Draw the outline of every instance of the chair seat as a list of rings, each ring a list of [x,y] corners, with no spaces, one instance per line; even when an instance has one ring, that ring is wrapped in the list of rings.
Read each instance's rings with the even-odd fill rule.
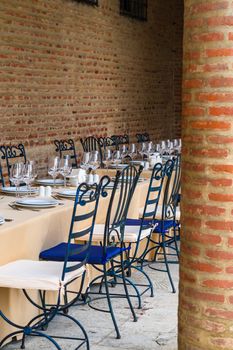
[[[157,220],[161,220],[162,214],[162,207],[163,206],[159,205],[158,204],[157,211],[155,219]],[[176,207],[176,220],[180,221],[180,207]],[[153,212],[154,208],[154,205],[148,205],[147,208],[147,212]],[[144,208],[141,208],[139,211],[139,218],[142,218],[144,210]]]
[[[117,256],[122,252],[130,248],[110,247],[106,247],[106,253],[104,256],[104,251],[102,246],[91,246],[90,249],[87,263],[90,264],[102,265],[106,263],[111,259]],[[64,261],[65,256],[67,247],[67,243],[63,242],[51,248],[40,253],[40,258],[44,260],[57,261]],[[83,246],[80,244],[70,244],[70,252],[69,261],[83,261],[86,256],[86,251],[78,254],[75,253],[77,249]],[[72,255],[72,249],[74,252]]]
[[[65,285],[69,282],[83,274],[85,267],[80,268],[65,274],[65,278],[63,282],[61,279],[64,263],[58,262],[39,261],[25,260],[17,260],[0,267],[0,287],[23,289],[44,290],[53,291],[57,291],[61,289],[61,287]],[[75,265],[70,263],[68,266]]]
[[[155,220],[155,226],[153,230],[154,233],[164,233],[174,227],[174,221],[172,220],[167,220],[163,222],[161,221],[163,220]],[[126,225],[135,226],[139,226],[141,223],[142,219],[127,219],[126,221]],[[144,220],[144,224],[146,225],[151,224],[152,226],[152,221],[148,220]],[[176,226],[179,224],[175,223],[175,227]]]
[[[124,243],[133,243],[137,242],[140,230],[140,224],[138,225],[127,225],[127,222],[125,226],[124,239]],[[94,228],[93,237],[93,241],[103,241],[104,231],[105,224],[96,224]],[[152,228],[148,227],[148,223],[144,229],[143,229],[141,233],[140,240],[141,240],[150,235]],[[114,238],[116,242],[118,241],[118,237],[116,232],[114,230],[111,234],[111,237],[115,237]]]

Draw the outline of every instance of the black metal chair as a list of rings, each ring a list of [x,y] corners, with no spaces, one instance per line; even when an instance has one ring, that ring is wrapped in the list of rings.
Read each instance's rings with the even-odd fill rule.
[[[72,161],[72,168],[76,168],[78,167],[77,156],[75,146],[73,139],[68,139],[66,140],[55,140],[54,143],[56,147],[55,151],[59,153],[59,157],[61,158],[66,155],[69,155]]]
[[[5,185],[5,181],[4,180],[2,168],[1,163],[0,161],[0,184],[3,188]]]
[[[82,145],[84,153],[85,152],[98,151],[100,156],[101,167],[103,164],[103,158],[101,146],[99,141],[96,137],[92,136],[90,136],[85,139],[82,139],[81,137],[80,141]]]
[[[128,145],[129,143],[129,136],[125,134],[126,135],[112,135],[110,138],[115,146],[116,146],[116,149],[118,149],[120,145]]]
[[[21,144],[15,145],[1,145],[0,147],[0,151],[2,154],[1,159],[5,161],[6,163],[7,171],[9,179],[10,179],[10,171],[12,164],[19,161],[24,163],[25,164],[27,160],[26,155],[26,153],[24,145],[20,143]]]
[[[150,137],[148,133],[137,133],[136,135],[137,141],[138,143],[149,142],[150,142]]]
[[[78,349],[85,344],[87,350],[90,350],[88,336],[84,328],[77,319],[68,314],[68,309],[78,301],[83,289],[86,271],[85,267],[88,259],[100,192],[102,191],[102,183],[98,186],[90,187],[86,184],[81,184],[77,189],[68,239],[68,243],[61,243],[65,245],[63,258],[61,260],[51,261],[18,260],[2,266],[0,266],[0,287],[22,289],[25,296],[41,313],[34,317],[24,326],[18,325],[11,321],[0,311],[0,316],[9,324],[19,330],[11,333],[0,341],[0,347],[4,345],[8,340],[17,335],[23,334],[21,348],[25,349],[25,341],[27,336],[43,337],[50,341],[56,349],[60,350],[62,349],[55,339],[65,339],[76,343],[75,349]],[[65,328],[63,333],[58,335],[51,335],[47,334],[47,328],[56,316],[64,317],[78,326],[82,334],[80,338],[76,332],[73,336],[65,335]],[[67,297],[71,283],[80,278],[81,280],[79,291],[74,294],[70,292],[71,299]],[[46,291],[50,291],[57,292],[57,298],[54,304],[48,303],[46,296]],[[86,239],[86,244],[73,247],[72,241],[85,235]],[[39,302],[32,299],[27,290],[38,290]],[[77,262],[74,258],[75,254],[82,254],[82,260]],[[85,214],[79,211],[89,203],[91,207],[86,209]]]

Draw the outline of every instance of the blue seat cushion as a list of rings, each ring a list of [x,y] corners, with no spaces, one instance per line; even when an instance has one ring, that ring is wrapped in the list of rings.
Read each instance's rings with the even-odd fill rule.
[[[156,233],[164,233],[173,227],[177,225],[177,223],[172,220],[163,220],[165,221],[159,220],[154,220],[154,224],[157,224],[153,232]],[[135,226],[139,226],[141,225],[142,219],[127,219],[126,221],[126,225]],[[149,224],[150,225],[152,225],[152,220],[144,220],[143,223],[143,227],[145,224],[145,226]]]
[[[92,264],[99,264],[103,265],[113,258],[121,254],[121,252],[125,251],[130,249],[130,247],[125,248],[115,247],[106,247],[106,251],[104,255],[104,250],[102,246],[96,246],[92,245],[94,246],[90,246],[89,254],[88,258],[87,263]],[[63,242],[49,249],[45,250],[41,252],[39,257],[44,260],[51,261],[64,261],[66,253],[67,243]],[[75,253],[78,249],[84,246],[80,244],[70,244],[70,254],[69,261],[83,261],[86,256],[86,250],[80,253]],[[72,255],[72,249],[74,253]]]

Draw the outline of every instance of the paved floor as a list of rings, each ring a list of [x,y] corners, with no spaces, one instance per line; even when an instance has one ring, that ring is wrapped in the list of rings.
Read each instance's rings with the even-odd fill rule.
[[[137,323],[133,322],[125,300],[123,299],[118,299],[114,301],[114,307],[118,323],[121,333],[121,339],[115,339],[115,334],[111,320],[108,314],[96,311],[90,308],[86,305],[71,307],[70,314],[77,318],[83,325],[88,333],[92,350],[164,350],[177,350],[177,315],[178,293],[175,294],[171,293],[171,289],[166,274],[161,272],[154,271],[148,268],[147,269],[153,281],[155,289],[155,295],[153,299],[148,295],[144,295],[143,300],[143,308],[140,310],[136,310],[138,317]],[[69,323],[62,317],[57,317],[51,325],[50,329],[60,334],[68,334],[72,335],[77,334],[77,327]],[[46,350],[55,349],[52,344],[40,338],[28,338],[26,345],[26,349],[31,350],[37,350],[41,349]],[[178,284],[178,265],[171,266],[172,272],[176,287]],[[63,350],[71,350],[75,349],[75,345],[67,342],[60,342]],[[16,350],[20,349],[20,343],[14,343],[3,348],[6,350]],[[106,301],[102,300],[94,303],[104,306]],[[134,275],[134,278],[141,282],[141,277]],[[136,306],[136,298],[133,301]],[[81,349],[85,349],[84,345]]]

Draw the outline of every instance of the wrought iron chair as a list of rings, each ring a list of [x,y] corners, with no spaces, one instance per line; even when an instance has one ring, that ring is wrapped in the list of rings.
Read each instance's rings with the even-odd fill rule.
[[[98,151],[100,155],[101,166],[102,164],[103,166],[102,160],[103,156],[102,155],[102,151],[101,146],[99,141],[96,137],[92,136],[91,136],[84,139],[81,138],[80,141],[82,145],[84,153],[85,152]]]
[[[0,163],[0,186],[1,184],[3,188],[5,185],[5,183],[2,169],[1,162]]]
[[[86,298],[90,307],[99,311],[110,313],[115,329],[118,340],[121,337],[114,313],[111,300],[112,295],[109,290],[109,281],[115,279],[115,275],[114,263],[115,259],[119,259],[121,268],[123,272],[122,276],[125,294],[127,300],[135,322],[137,319],[129,295],[123,267],[124,263],[124,253],[131,248],[127,247],[124,247],[123,241],[124,235],[124,227],[127,214],[134,190],[143,167],[140,167],[138,171],[134,166],[127,166],[122,172],[118,171],[116,175],[116,178],[110,199],[106,217],[105,225],[102,225],[102,230],[101,245],[91,245],[87,262],[95,268],[100,274],[91,281],[89,288],[86,294]],[[59,245],[41,253],[40,258],[48,260],[60,260],[64,259],[64,249],[61,249],[61,245]],[[87,299],[92,295],[97,295],[95,294],[101,295],[96,299],[103,298],[107,298],[108,306],[109,310],[101,309],[94,306],[92,304],[93,299]],[[97,293],[92,291],[92,286],[98,282],[100,280],[100,289]],[[76,254],[72,257],[77,261],[82,260],[82,254]],[[77,247],[81,248],[83,244],[74,244],[73,249]],[[106,292],[102,292],[102,286],[104,285]],[[81,239],[82,240],[86,240],[85,233]],[[116,192],[118,188],[120,192]]]
[[[172,288],[172,292],[175,293],[176,291],[171,274],[169,264],[177,264],[179,261],[179,253],[178,242],[180,239],[180,223],[177,217],[177,210],[179,198],[181,169],[180,166],[180,155],[173,159],[173,165],[167,172],[167,177],[161,210],[158,217],[158,209],[154,223],[157,224],[153,232],[158,234],[158,238],[156,241],[152,236],[149,241],[152,245],[145,253],[145,255],[154,250],[154,260],[147,265],[152,269],[165,272],[168,274],[169,280]],[[155,267],[156,264],[164,263],[165,267],[164,269]],[[162,255],[162,259],[157,259],[161,257]]]
[[[108,147],[115,148],[116,148],[116,145],[114,141],[111,137],[99,137],[98,140],[101,147],[105,149],[106,148],[110,148]]]
[[[150,137],[148,133],[138,133],[137,135],[136,133],[137,142],[140,143],[146,142],[150,142]]]
[[[116,146],[116,149],[118,149],[120,145],[127,144],[125,145],[129,144],[129,136],[125,134],[126,135],[112,135],[110,138],[115,146]]]
[[[20,144],[16,145],[2,145],[0,146],[0,150],[2,154],[1,159],[5,161],[6,163],[7,171],[9,179],[10,177],[10,171],[12,164],[16,161],[20,161],[24,163],[26,163],[26,153],[25,148],[23,144]]]
[[[68,242],[65,246],[63,259],[60,261],[44,261],[18,260],[0,267],[0,287],[14,288],[21,289],[28,300],[36,307],[40,310],[40,314],[34,317],[24,326],[18,325],[11,321],[0,311],[0,314],[5,321],[18,330],[11,333],[0,341],[0,347],[5,344],[8,339],[20,334],[23,334],[21,348],[25,348],[25,341],[27,336],[40,336],[45,338],[51,342],[57,349],[62,350],[55,338],[76,341],[80,344],[74,348],[77,349],[85,344],[87,349],[90,349],[88,337],[85,330],[78,320],[68,314],[67,309],[76,303],[81,294],[83,288],[86,270],[85,266],[88,260],[90,249],[93,230],[99,198],[100,193],[102,190],[102,184],[91,188],[86,184],[82,184],[78,187],[75,200],[69,234]],[[52,336],[44,332],[55,316],[62,316],[67,318],[74,323],[81,329],[82,337],[60,335]],[[68,288],[70,284],[80,278],[81,280],[79,291],[75,295],[71,293],[72,298],[68,302],[67,294],[69,293]],[[57,291],[57,296],[56,303],[50,305],[46,301],[46,291]],[[86,238],[86,244],[80,246],[71,244],[72,239],[78,239],[85,234]],[[26,290],[31,289],[38,290],[40,302],[34,301]],[[78,262],[73,258],[77,254],[82,254],[82,260]],[[80,213],[82,207],[86,208],[86,204],[90,204],[90,208],[86,209],[85,214]],[[64,303],[62,301],[64,295]]]
[[[59,154],[60,158],[61,158],[65,155],[70,155],[70,157],[72,161],[72,168],[78,168],[77,157],[75,146],[73,139],[69,139],[67,140],[55,140],[54,143],[56,147],[55,151],[60,153]]]

